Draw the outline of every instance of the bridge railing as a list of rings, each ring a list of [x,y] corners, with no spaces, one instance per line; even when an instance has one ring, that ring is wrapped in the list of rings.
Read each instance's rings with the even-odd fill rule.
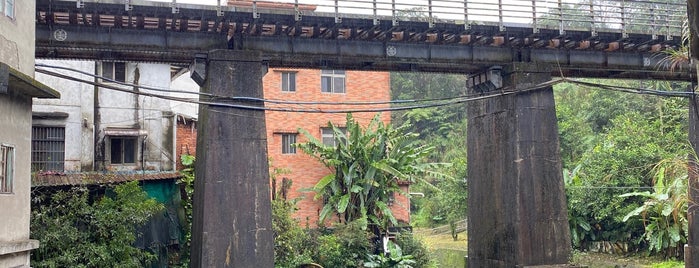
[[[381,20],[392,19],[394,26],[399,26],[401,21],[418,21],[429,22],[431,27],[440,22],[463,24],[466,30],[476,24],[497,24],[503,32],[508,25],[524,25],[534,28],[535,32],[541,29],[558,29],[562,34],[569,30],[589,31],[594,35],[600,32],[621,32],[625,37],[634,33],[668,37],[681,35],[686,16],[686,2],[681,0],[508,0],[275,0],[274,3],[284,3],[284,9],[293,8],[298,14],[297,19],[302,20],[304,15],[325,16],[333,16],[338,24],[343,18],[356,17],[373,19],[376,24]],[[257,6],[263,6],[271,1],[252,1],[253,10],[257,10]]]

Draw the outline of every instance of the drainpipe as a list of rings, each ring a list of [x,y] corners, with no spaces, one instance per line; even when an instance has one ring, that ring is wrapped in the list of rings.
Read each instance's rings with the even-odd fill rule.
[[[104,165],[105,153],[104,146],[99,145],[100,141],[101,119],[100,109],[99,94],[99,88],[96,84],[93,87],[93,126],[94,124],[93,133],[93,140],[94,138],[93,151],[94,149],[92,160],[92,171],[96,171],[98,168],[98,156],[100,156],[100,161],[102,161],[102,168]],[[95,62],[94,71],[95,74],[100,74],[99,70],[99,66],[98,62]],[[100,82],[99,78],[95,77],[94,80],[96,83]]]

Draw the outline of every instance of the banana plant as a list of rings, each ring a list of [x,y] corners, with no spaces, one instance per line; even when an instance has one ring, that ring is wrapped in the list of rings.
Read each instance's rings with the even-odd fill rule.
[[[417,144],[417,134],[404,132],[406,125],[396,128],[383,123],[377,114],[364,129],[352,116],[348,113],[345,128],[340,128],[330,122],[328,126],[334,131],[335,146],[327,146],[304,129],[298,130],[307,138],[308,142],[296,144],[302,151],[316,158],[330,170],[330,174],[319,180],[313,188],[316,193],[315,198],[326,201],[320,213],[320,222],[334,215],[338,215],[346,222],[358,221],[364,230],[370,224],[377,225],[385,230],[389,224],[396,225],[397,221],[393,215],[389,205],[395,193],[401,193],[399,184],[404,182],[411,183],[421,180],[425,176],[445,176],[433,170],[444,165],[424,162],[433,148]]]
[[[665,167],[659,167],[655,175],[655,183],[653,186],[653,192],[648,191],[627,193],[619,196],[623,198],[637,196],[646,198],[646,201],[640,206],[626,215],[623,219],[623,222],[635,217],[641,217],[645,227],[644,239],[649,243],[649,252],[655,252],[662,253],[667,256],[677,255],[686,241],[688,230],[687,214],[686,214],[688,201],[687,196],[687,174],[671,177],[668,181],[666,174],[675,174],[672,172],[668,172]]]

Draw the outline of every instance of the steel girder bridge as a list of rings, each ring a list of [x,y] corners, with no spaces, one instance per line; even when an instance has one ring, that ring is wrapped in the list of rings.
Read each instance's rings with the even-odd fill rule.
[[[191,62],[196,54],[219,48],[260,51],[271,67],[319,67],[368,70],[474,73],[494,65],[515,62],[540,62],[558,65],[557,75],[587,77],[689,79],[692,73],[669,72],[662,52],[682,45],[682,24],[686,17],[686,2],[677,0],[611,1],[583,0],[422,0],[319,0],[229,1],[230,5],[209,6],[181,4],[174,2],[149,2],[130,0],[37,0],[36,58],[55,58],[165,62],[183,66]]]
[[[398,71],[423,71],[474,74],[500,78],[501,85],[489,97],[471,101],[465,108],[468,120],[469,236],[469,267],[567,267],[571,249],[553,94],[549,81],[552,75],[587,77],[695,80],[695,69],[685,64],[674,70],[666,60],[667,52],[679,50],[683,44],[682,23],[687,16],[686,2],[676,0],[508,0],[361,0],[229,1],[228,5],[205,6],[131,1],[37,0],[36,58],[162,62],[184,67],[192,63],[194,72],[204,74],[198,80],[204,92],[226,97],[263,98],[262,79],[267,67],[287,67]],[[197,155],[197,175],[192,234],[192,267],[272,267],[274,257],[271,226],[268,165],[266,151],[264,103],[243,103],[244,107],[200,106],[199,141]],[[694,213],[690,211],[690,235],[686,255],[688,268],[699,262],[699,241]],[[698,119],[693,117],[690,121],[690,140],[698,140],[696,131]],[[486,75],[499,66],[503,67],[498,75]],[[693,101],[690,109],[697,110],[697,102]],[[477,89],[471,88],[469,93],[480,94]]]

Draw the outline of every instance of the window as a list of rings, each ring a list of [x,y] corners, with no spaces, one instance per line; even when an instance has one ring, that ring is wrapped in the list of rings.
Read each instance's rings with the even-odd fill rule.
[[[0,193],[12,193],[13,191],[14,162],[14,147],[7,145],[0,145]]]
[[[296,73],[292,72],[282,72],[281,75],[281,90],[284,92],[295,92],[296,90]]]
[[[136,163],[137,141],[137,137],[110,137],[110,160],[111,164],[132,164]]]
[[[61,127],[32,127],[32,156],[31,161],[32,171],[64,171],[65,153],[65,128]]]
[[[4,11],[5,16],[12,18],[16,17],[15,16],[14,10],[15,2],[14,0],[0,0],[0,11]],[[3,5],[4,2],[4,7]]]
[[[281,135],[282,139],[282,154],[296,154],[296,147],[292,144],[296,144],[297,134],[283,134]]]
[[[332,93],[345,93],[345,71],[341,70],[321,70],[321,92]]]
[[[333,130],[332,128],[324,127],[325,128],[321,128],[321,140],[324,145],[331,146],[335,147],[337,145]],[[341,131],[346,133],[346,128],[339,128]]]
[[[101,74],[104,78],[114,80],[120,82],[126,82],[126,62],[102,62],[101,67],[102,74]]]

